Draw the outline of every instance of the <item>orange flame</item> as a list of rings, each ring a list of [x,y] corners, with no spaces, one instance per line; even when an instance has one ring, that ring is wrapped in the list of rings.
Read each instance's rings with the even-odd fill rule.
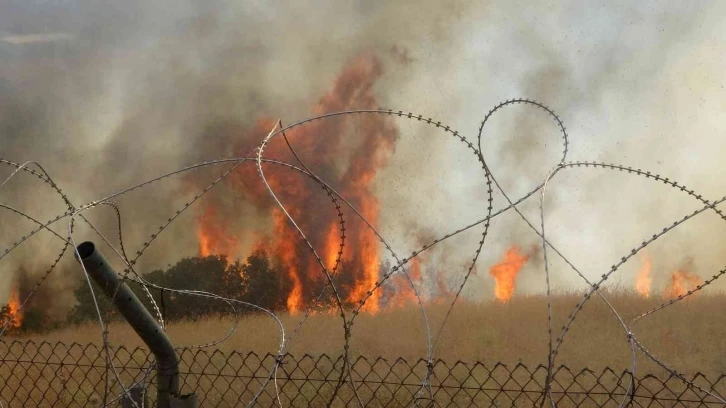
[[[335,266],[336,261],[338,258],[338,253],[340,249],[340,235],[339,225],[335,222],[331,222],[328,231],[326,238],[325,245],[324,254],[325,258],[324,258],[326,267],[330,272]]]
[[[380,115],[342,116],[323,121],[317,121],[285,131],[285,135],[301,159],[327,182],[335,186],[343,186],[341,193],[375,228],[379,217],[379,206],[373,192],[375,177],[379,169],[386,165],[389,155],[393,151],[398,132],[391,119]],[[296,312],[306,305],[314,291],[325,279],[318,264],[292,224],[271,199],[266,187],[261,183],[254,166],[242,167],[225,180],[259,210],[271,211],[274,226],[272,234],[266,241],[271,253],[281,262],[280,278],[289,284],[289,291],[279,294],[285,298],[289,311]],[[264,164],[266,179],[277,197],[316,250],[326,268],[333,268],[340,249],[340,224],[331,209],[323,208],[330,201],[308,178],[285,168]],[[347,266],[339,271],[350,276],[353,284],[342,288],[341,298],[348,302],[356,303],[366,299],[363,310],[372,313],[378,312],[380,295],[378,291],[368,295],[380,277],[380,244],[377,237],[355,216],[345,218],[345,246],[343,257]],[[330,91],[320,98],[312,110],[316,114],[344,111],[354,109],[372,109],[379,106],[372,89],[383,71],[380,61],[373,54],[364,54],[348,63],[335,81]],[[235,245],[226,245],[224,230],[227,226],[212,215],[209,219],[199,218],[204,227],[199,230],[200,255],[214,250],[223,251]],[[244,129],[250,138],[240,138],[236,129],[231,128],[230,140],[242,141],[233,149],[241,154],[248,154],[251,140],[257,143],[275,126],[275,121],[262,117],[252,129]],[[265,157],[291,162],[295,161],[283,137],[276,137],[266,146]]]
[[[289,227],[287,217],[281,209],[275,208],[273,211],[273,218],[275,234],[279,237],[277,243],[276,252],[279,256],[281,261],[286,267],[287,274],[292,286],[286,302],[288,311],[292,314],[300,313],[303,303],[303,289],[298,270],[298,266],[295,232]]]
[[[197,232],[198,237],[199,255],[201,257],[208,257],[211,253],[211,239],[202,228],[198,228]]]
[[[288,310],[291,314],[295,314],[299,313],[302,307],[302,294],[302,285],[298,277],[297,270],[293,267],[289,267],[289,276],[293,284],[293,288],[288,296],[286,305]]]
[[[642,260],[642,265],[640,270],[636,278],[636,290],[639,295],[645,298],[649,298],[650,296],[652,281],[651,270],[652,266],[652,262],[650,258],[647,254],[644,254]]]
[[[368,291],[372,290],[379,277],[380,258],[378,242],[369,231],[362,231],[359,235],[358,248],[358,255],[359,259],[362,263],[362,276],[358,276],[356,284],[348,297],[348,301],[355,303],[366,300],[361,310],[374,314],[379,311],[380,291],[372,292],[369,296]]]
[[[218,220],[216,208],[209,204],[202,213],[197,218],[197,236],[199,248],[199,256],[204,257],[215,254],[233,255],[237,251],[238,245],[237,239],[233,236],[227,235],[223,228],[219,227],[223,224]]]
[[[704,283],[703,279],[699,276],[682,270],[676,270],[671,275],[669,282],[664,291],[664,296],[668,298],[675,298],[686,295],[688,291],[695,289],[695,287]]]
[[[521,253],[519,247],[515,245],[507,249],[502,260],[489,269],[489,273],[495,280],[495,296],[499,301],[506,302],[510,300],[514,292],[516,276],[529,259],[530,255]]]
[[[22,327],[23,318],[23,314],[20,308],[20,303],[19,294],[17,290],[13,290],[8,304],[11,323],[9,327],[16,329]]]
[[[398,307],[402,307],[410,303],[417,303],[416,293],[410,282],[403,273],[393,275],[393,283],[396,290],[393,302],[389,303],[390,306]],[[421,265],[420,256],[412,258],[409,262],[407,270],[411,280],[415,283],[421,281]]]
[[[358,126],[361,136],[358,146],[349,153],[348,167],[334,171],[329,167],[336,157],[345,153],[341,151],[342,136],[350,131],[349,119],[344,117],[331,122],[318,122],[286,132],[298,152],[309,151],[316,153],[305,159],[308,164],[327,173],[326,180],[345,187],[342,193],[374,227],[378,223],[379,205],[371,190],[377,171],[385,165],[398,133],[395,127],[382,117],[369,116]],[[322,245],[321,257],[326,267],[333,268],[340,249],[340,231],[337,219],[323,218],[314,198],[319,197],[303,184],[304,178],[291,173],[269,172],[268,181],[293,217],[312,242]],[[352,275],[354,283],[344,300],[354,303],[367,299],[362,311],[373,313],[378,312],[380,295],[378,291],[368,294],[379,278],[380,251],[378,238],[356,217],[348,217],[345,225],[347,232],[343,257],[353,265],[340,272]],[[373,85],[382,73],[380,62],[373,55],[364,55],[349,63],[336,80],[332,90],[319,100],[313,111],[318,114],[355,108],[373,108],[378,105],[372,93]],[[277,254],[285,261],[293,288],[287,297],[290,310],[301,307],[304,301],[303,288],[323,278],[318,264],[310,260],[309,250],[302,245],[278,245]],[[298,233],[286,222],[276,227],[276,240],[299,241]],[[265,152],[279,156],[290,155],[285,143],[271,144]]]

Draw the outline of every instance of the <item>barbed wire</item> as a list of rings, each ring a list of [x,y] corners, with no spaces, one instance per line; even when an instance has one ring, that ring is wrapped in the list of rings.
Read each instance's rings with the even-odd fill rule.
[[[317,302],[330,292],[342,322],[343,360],[338,382],[328,403],[329,407],[344,384],[349,384],[359,407],[365,405],[357,391],[356,380],[351,369],[350,343],[356,318],[363,312],[366,305],[392,277],[402,273],[410,286],[420,311],[425,333],[427,370],[409,406],[425,402],[429,406],[437,406],[431,383],[435,353],[445,327],[474,270],[488,236],[492,219],[513,209],[541,241],[547,303],[547,375],[543,393],[537,403],[542,407],[548,398],[555,407],[551,385],[556,359],[577,315],[594,294],[603,301],[623,329],[631,355],[631,377],[635,378],[638,351],[687,385],[726,404],[726,399],[712,390],[702,388],[650,352],[638,339],[633,329],[636,323],[700,291],[726,273],[726,267],[695,288],[640,314],[627,323],[601,290],[603,284],[631,258],[658,239],[706,210],[712,210],[725,222],[726,216],[718,207],[726,198],[710,201],[680,183],[650,172],[602,162],[567,161],[570,141],[562,120],[553,110],[538,101],[518,98],[501,102],[488,111],[480,125],[475,144],[450,126],[414,113],[387,109],[361,109],[328,113],[312,117],[284,126],[280,118],[254,149],[244,157],[208,161],[181,168],[131,186],[81,206],[76,207],[40,164],[31,161],[21,164],[0,157],[0,163],[12,167],[13,171],[0,185],[0,193],[11,179],[21,174],[31,174],[50,187],[63,201],[68,210],[44,222],[22,210],[0,203],[0,208],[32,222],[35,226],[0,253],[0,261],[40,231],[47,231],[64,244],[58,255],[18,306],[20,311],[55,269],[71,245],[80,260],[74,235],[76,218],[80,219],[107,245],[124,266],[120,279],[138,283],[151,304],[160,326],[166,329],[166,321],[150,289],[224,302],[230,309],[233,322],[227,333],[209,343],[183,346],[187,348],[204,348],[220,344],[231,337],[241,322],[237,307],[251,308],[264,313],[275,321],[279,331],[277,357],[270,372],[246,406],[253,406],[269,382],[274,384],[276,405],[283,407],[277,382],[278,370],[293,340],[313,311],[310,304],[290,335],[275,312],[249,302],[199,290],[171,288],[150,282],[134,268],[140,258],[157,238],[188,209],[240,167],[253,165],[268,194],[314,259],[326,285],[311,298]],[[384,235],[353,203],[316,173],[300,157],[285,133],[312,123],[351,115],[378,115],[419,122],[463,145],[481,166],[486,180],[486,216],[427,242],[407,256],[398,254]],[[594,283],[587,279],[580,269],[546,238],[546,206],[549,183],[560,171],[584,167],[618,171],[667,184],[700,202],[703,206],[675,221],[631,249]],[[543,111],[554,121],[562,136],[562,156],[540,184],[517,198],[512,198],[501,185],[484,158],[485,145],[483,131],[493,115],[506,107],[522,105]],[[220,165],[232,165],[188,200],[158,227],[131,257],[124,246],[122,211],[113,200],[140,188],[192,171]],[[476,227],[481,227],[481,237],[439,326],[432,331],[422,294],[408,270],[413,259],[450,239]],[[301,215],[291,214],[279,198],[274,186],[268,183],[265,166],[278,166],[307,178],[320,187],[333,205],[340,241],[333,265],[329,268],[299,223]],[[377,239],[382,248],[395,262],[363,295],[351,309],[346,307],[334,279],[342,262],[346,246],[346,220],[355,219]],[[558,256],[589,286],[588,290],[569,315],[558,336],[553,339],[549,252]],[[103,407],[129,394],[132,386],[147,383],[153,365],[146,365],[143,378],[126,386],[111,357],[108,324],[111,312],[102,313],[85,267],[80,263],[92,296],[106,356],[106,363],[116,379],[115,384],[120,390],[113,396],[105,395]],[[100,206],[112,208],[118,243],[113,243],[83,214]],[[264,156],[265,148],[277,137],[282,138],[297,164]],[[539,223],[534,223],[518,207],[539,191]],[[494,210],[494,184],[508,204]],[[633,395],[632,380],[619,404],[623,407]],[[52,227],[62,220],[67,222],[66,235],[57,231]],[[0,330],[0,336],[6,333],[12,321],[6,321]],[[107,375],[104,389],[109,393],[111,387]]]

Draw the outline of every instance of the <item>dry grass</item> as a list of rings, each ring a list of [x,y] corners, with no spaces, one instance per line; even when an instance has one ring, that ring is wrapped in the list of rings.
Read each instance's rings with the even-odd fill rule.
[[[547,340],[546,299],[541,296],[520,296],[505,304],[494,302],[457,304],[441,337],[435,356],[448,361],[473,361],[536,364],[546,362]],[[723,311],[726,307],[726,296],[699,294],[642,320],[633,327],[633,333],[651,352],[682,372],[716,374],[726,373],[726,357],[722,352],[726,346],[726,328],[723,323]],[[557,362],[575,368],[589,367],[596,370],[608,366],[618,370],[631,368],[630,352],[624,331],[614,316],[600,299],[594,297],[582,310],[564,341]],[[425,332],[419,308],[411,307],[358,317],[352,329],[352,349],[354,354],[392,358],[416,359],[426,355]],[[342,352],[343,338],[342,320],[337,315],[312,315],[297,335],[289,351],[295,355],[328,353],[335,356]],[[265,315],[243,317],[232,337],[216,347],[225,350],[275,352],[280,338],[274,321]],[[168,325],[168,333],[177,346],[207,343],[224,335],[234,323],[229,318],[211,318],[196,322],[177,322]],[[608,293],[608,298],[627,323],[639,314],[662,303],[660,298],[644,299],[628,292]],[[101,341],[100,327],[96,324],[66,329],[28,338],[36,340],[87,343]],[[553,300],[553,338],[559,337],[561,327],[581,296],[572,294],[559,294]],[[136,346],[141,344],[134,333],[125,325],[117,324],[111,327],[110,338],[114,345]],[[427,309],[432,331],[438,328],[447,309],[446,305],[428,305]],[[641,355],[638,362],[639,372],[662,373],[660,369]],[[281,316],[288,335],[301,316]]]
[[[526,395],[514,389],[503,393],[498,388],[509,379],[509,370],[515,370],[518,384],[527,384],[531,379],[529,371],[516,369],[514,363],[521,362],[532,368],[547,361],[546,299],[540,296],[520,296],[505,304],[494,302],[457,304],[438,345],[436,356],[446,362],[435,364],[436,386],[467,387],[475,394],[438,392],[436,397],[438,404],[518,406],[530,406],[538,391]],[[8,407],[35,406],[82,407],[99,405],[105,392],[105,360],[99,346],[85,348],[88,343],[101,344],[101,334],[98,325],[89,324],[35,336],[27,336],[14,343],[8,338],[1,344],[0,375],[0,399]],[[409,364],[426,355],[425,332],[419,309],[412,306],[371,315],[360,315],[352,329],[353,355],[388,358],[381,364],[370,359],[356,362],[357,381],[392,381],[389,386],[374,390],[362,384],[359,393],[369,406],[406,406],[418,388],[415,378],[402,387],[396,378],[407,378],[412,373],[424,374],[425,364]],[[217,347],[224,352],[186,350],[182,355],[183,390],[196,390],[205,406],[234,407],[250,400],[260,386],[259,377],[265,377],[274,363],[270,357],[263,362],[246,352],[275,352],[279,339],[275,324],[269,317],[256,315],[240,320],[236,333]],[[614,394],[583,395],[575,391],[605,387],[611,391],[624,392],[621,370],[630,369],[631,361],[627,340],[622,327],[601,300],[594,298],[580,313],[566,338],[556,363],[568,365],[573,371],[557,371],[557,387],[567,387],[574,394],[563,397],[558,406],[568,407],[587,402],[586,406],[616,405],[620,397]],[[701,371],[714,381],[726,371],[726,359],[721,352],[726,344],[726,330],[723,325],[723,311],[726,306],[726,295],[698,295],[657,313],[634,326],[634,335],[654,353],[686,375]],[[297,335],[289,351],[296,357],[283,366],[279,381],[285,406],[325,406],[332,395],[334,382],[307,381],[300,378],[337,378],[340,367],[333,361],[341,353],[343,342],[342,320],[334,315],[313,315]],[[228,318],[210,318],[196,322],[176,322],[168,326],[169,335],[177,346],[207,343],[224,335],[234,323]],[[641,356],[638,362],[638,376],[645,387],[638,392],[646,403],[651,401],[648,390],[673,398],[685,391],[685,383],[668,380],[661,369]],[[643,312],[661,304],[662,298],[644,299],[630,293],[620,291],[606,295],[627,323]],[[122,380],[127,384],[142,373],[136,367],[143,366],[148,354],[141,350],[132,354],[122,350],[113,363],[121,369]],[[563,293],[555,296],[553,304],[555,336],[581,296]],[[135,334],[125,325],[115,324],[109,329],[112,346],[124,346],[129,350],[142,345]],[[444,304],[426,306],[431,327],[438,328],[447,310]],[[274,406],[272,384],[268,384],[260,401],[263,406]],[[345,406],[352,395],[351,390],[342,389],[334,406]],[[289,335],[301,316],[281,316]],[[304,354],[318,355],[329,354],[333,359],[302,358]],[[576,373],[586,366],[596,373],[583,376]],[[504,362],[509,368],[490,371],[498,361]],[[600,379],[604,367],[611,367],[615,371]],[[536,374],[539,382],[543,382],[545,373],[541,368]],[[118,387],[113,385],[109,395],[117,395]],[[391,371],[398,372],[399,377],[389,377]],[[647,372],[659,377],[643,378]],[[25,340],[33,340],[35,345],[28,346]],[[57,341],[67,344],[56,348]],[[459,359],[468,364],[454,364]],[[484,365],[471,365],[480,360]]]

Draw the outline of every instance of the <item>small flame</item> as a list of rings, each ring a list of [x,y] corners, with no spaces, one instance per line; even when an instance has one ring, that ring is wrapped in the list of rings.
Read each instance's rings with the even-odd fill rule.
[[[295,267],[289,267],[289,275],[293,285],[293,289],[288,296],[287,301],[287,306],[288,310],[291,314],[295,314],[299,313],[302,307],[302,285],[296,271]]]
[[[23,318],[23,314],[20,308],[20,303],[19,294],[17,290],[13,290],[8,304],[11,322],[9,327],[18,329],[22,326]]]
[[[360,310],[375,315],[380,309],[380,291],[374,291],[375,284],[379,281],[380,267],[380,254],[379,241],[371,232],[366,229],[362,223],[356,220],[354,224],[358,229],[354,237],[357,246],[346,245],[345,254],[352,257],[358,262],[360,271],[356,279],[356,283],[349,295],[347,300],[352,303],[365,302]],[[379,212],[378,203],[372,195],[368,194],[357,194],[361,203],[359,211],[372,225],[376,225]],[[359,176],[365,178],[365,174]]]
[[[507,249],[502,260],[490,268],[489,273],[495,280],[495,296],[499,301],[506,302],[510,300],[513,294],[515,287],[515,283],[516,277],[531,255],[526,254],[522,254],[518,246],[514,245]]]
[[[272,212],[275,232],[280,238],[277,243],[276,253],[280,256],[280,259],[286,269],[292,288],[287,297],[286,303],[289,313],[294,314],[299,313],[303,306],[303,287],[299,273],[298,266],[297,249],[296,245],[295,232],[288,227],[287,221],[287,217],[280,208],[275,208]]]
[[[339,226],[336,222],[332,222],[328,228],[328,232],[325,243],[325,264],[329,271],[332,272],[332,269],[336,266],[336,262],[338,259],[338,253],[340,250],[340,233]]]
[[[695,287],[704,283],[701,277],[695,274],[680,270],[676,270],[671,275],[669,282],[664,291],[664,296],[668,298],[677,298],[686,295],[691,290],[697,288]]]
[[[363,264],[362,269],[363,275],[358,280],[350,295],[348,300],[355,303],[365,301],[361,310],[371,314],[375,314],[379,311],[380,291],[374,291],[369,293],[373,288],[379,277],[380,257],[377,242],[371,237],[361,234],[360,240],[361,246],[361,251],[360,259]]]
[[[216,208],[209,204],[197,218],[197,236],[199,251],[199,256],[204,257],[215,254],[233,255],[237,252],[238,246],[238,242],[235,237],[227,234],[222,226],[224,224],[218,220]]]
[[[211,253],[211,241],[210,237],[206,233],[204,228],[200,226],[197,231],[198,238],[199,254],[200,257],[208,257]]]
[[[650,296],[652,281],[651,271],[652,265],[652,261],[648,255],[644,254],[642,261],[642,265],[640,270],[636,278],[636,290],[639,295],[645,298],[649,298]]]
[[[417,303],[416,293],[408,278],[402,273],[394,275],[393,282],[396,289],[396,292],[394,296],[394,302],[391,302],[390,305],[399,308],[411,303]],[[409,262],[407,270],[409,276],[414,283],[421,281],[421,264],[420,257],[413,257]]]

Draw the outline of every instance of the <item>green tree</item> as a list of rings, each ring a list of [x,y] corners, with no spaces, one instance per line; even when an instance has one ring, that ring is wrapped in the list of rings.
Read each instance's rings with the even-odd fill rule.
[[[77,324],[93,321],[98,319],[98,314],[94,302],[94,295],[104,320],[111,319],[109,320],[117,319],[118,317],[108,298],[98,285],[92,279],[93,294],[89,288],[88,281],[83,279],[80,285],[75,289],[74,294],[77,303],[70,311],[68,315],[68,319],[70,323]]]
[[[245,292],[246,284],[242,274],[242,264],[238,261],[229,265],[225,256],[209,256],[202,258],[185,258],[166,271],[164,278],[165,287],[177,290],[190,290],[218,295],[227,298],[240,300]],[[232,310],[226,302],[214,298],[171,291],[165,303],[167,307],[167,315],[169,319],[190,318],[194,319],[211,314],[227,314]]]
[[[214,298],[176,292],[190,290],[215,294],[226,298],[241,299],[245,293],[246,283],[243,272],[243,265],[238,261],[229,265],[225,256],[210,256],[202,258],[184,258],[166,270],[155,270],[143,276],[146,281],[164,289],[158,289],[151,286],[144,287],[135,281],[127,280],[127,284],[154,317],[157,312],[152,302],[152,298],[166,320],[173,320],[188,318],[194,319],[211,314],[226,314],[232,311],[226,302]],[[69,322],[79,323],[97,319],[97,314],[88,284],[84,279],[82,283],[74,292],[77,303],[69,313]],[[119,317],[111,303],[94,281],[92,287],[104,319],[118,319]]]
[[[272,266],[266,252],[262,250],[257,250],[250,255],[242,266],[242,274],[246,284],[246,289],[242,300],[272,311],[284,310],[286,306],[285,297],[282,293],[282,286],[281,277],[277,270]]]
[[[25,332],[40,333],[49,331],[60,326],[57,322],[51,322],[46,313],[37,307],[33,307],[31,306],[24,310],[22,322],[21,331]]]

